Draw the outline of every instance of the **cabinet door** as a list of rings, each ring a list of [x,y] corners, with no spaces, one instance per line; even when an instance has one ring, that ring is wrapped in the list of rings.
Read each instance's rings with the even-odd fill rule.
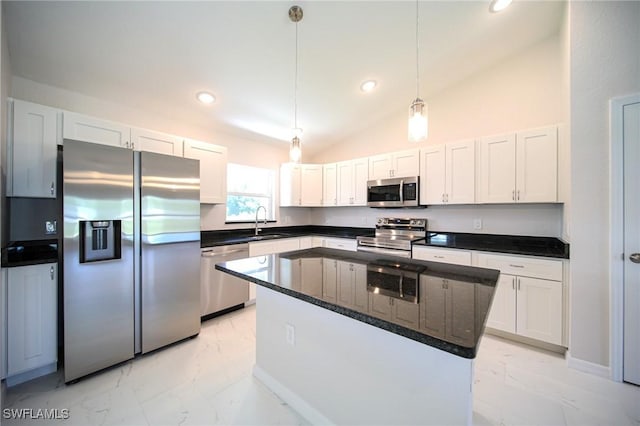
[[[281,165],[280,174],[280,206],[286,207],[293,206],[300,206],[302,202],[301,197],[301,165],[294,163],[285,163]]]
[[[449,204],[469,204],[475,202],[475,140],[468,140],[455,143],[450,143],[446,145],[446,166],[445,201]]]
[[[353,164],[350,160],[336,163],[337,169],[337,205],[342,206],[347,206],[353,204]]]
[[[368,162],[366,158],[361,159],[352,160],[353,166],[353,179],[352,183],[353,193],[353,205],[360,206],[366,206],[367,202],[367,191],[368,169]]]
[[[493,299],[486,325],[493,328],[513,333],[516,333],[516,277],[511,275],[501,274],[495,290]]]
[[[13,100],[13,131],[10,143],[11,154],[9,166],[11,167],[10,176],[10,184],[7,189],[7,196],[55,198],[57,193],[56,184],[57,134],[59,110],[23,101]]]
[[[479,180],[478,197],[480,202],[485,203],[496,203],[515,202],[516,152],[515,133],[506,135],[490,137],[481,139],[479,143],[480,148],[479,159]]]
[[[204,204],[217,204],[226,203],[227,183],[227,149],[228,148],[204,142],[192,140],[184,140],[184,157],[194,159],[200,160],[200,202]]]
[[[420,204],[425,205],[431,205],[444,204],[445,200],[445,145],[435,145],[421,149],[421,156],[420,191]]]
[[[300,180],[301,206],[322,206],[323,188],[323,166],[315,164],[301,164]]]
[[[517,142],[517,164],[516,197],[517,202],[557,202],[557,127],[542,129],[518,133],[516,138]]]
[[[325,164],[323,167],[323,182],[322,189],[323,187],[322,206],[337,206],[337,166],[335,162],[330,164]]]
[[[57,359],[57,264],[44,264],[12,268],[8,269],[8,301],[7,305],[8,345],[8,372],[9,376],[54,363]]]
[[[132,148],[138,151],[152,152],[156,153],[182,157],[183,155],[183,148],[182,139],[176,136],[139,128],[131,128],[131,140]]]
[[[401,151],[393,153],[392,158],[392,177],[409,177],[418,176],[420,172],[419,168],[420,162],[420,157],[419,150],[413,150]]]
[[[354,263],[351,277],[354,285],[354,297],[353,304],[354,308],[363,312],[367,312],[368,308],[368,296],[369,292],[367,290],[367,264],[362,264]]]
[[[559,345],[562,344],[562,282],[524,277],[517,277],[517,333],[524,336]]]
[[[392,177],[392,158],[390,154],[383,154],[369,157],[368,162],[368,180],[384,179]]]
[[[99,119],[92,117],[65,111],[63,115],[63,138],[114,146],[118,146],[130,148],[130,127],[117,123]]]

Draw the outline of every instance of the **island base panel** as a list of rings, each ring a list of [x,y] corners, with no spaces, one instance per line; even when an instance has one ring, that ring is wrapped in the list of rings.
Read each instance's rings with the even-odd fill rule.
[[[472,408],[473,359],[463,358],[291,297],[258,285],[257,292],[256,357],[255,376],[299,413],[313,423],[356,424],[434,424],[471,424]]]

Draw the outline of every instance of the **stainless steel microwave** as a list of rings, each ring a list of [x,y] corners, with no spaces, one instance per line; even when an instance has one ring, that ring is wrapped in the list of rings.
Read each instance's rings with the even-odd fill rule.
[[[371,207],[414,207],[419,205],[419,177],[415,176],[413,177],[397,178],[374,180],[367,181],[367,205]]]

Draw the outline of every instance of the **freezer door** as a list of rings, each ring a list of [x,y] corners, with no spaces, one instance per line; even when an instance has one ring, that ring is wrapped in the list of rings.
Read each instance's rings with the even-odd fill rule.
[[[200,329],[200,227],[199,161],[154,153],[140,152],[141,246],[141,332],[142,354],[199,333]]]
[[[64,269],[64,362],[65,382],[70,381],[134,357],[133,334],[134,287],[133,246],[133,152],[127,149],[65,139],[63,153],[63,191],[64,227],[63,231]],[[80,264],[80,221],[114,221],[120,220],[120,232],[113,237],[120,240],[120,258],[90,262]]]

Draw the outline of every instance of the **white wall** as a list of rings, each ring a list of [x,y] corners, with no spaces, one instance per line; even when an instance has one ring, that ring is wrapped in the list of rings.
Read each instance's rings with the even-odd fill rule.
[[[640,2],[570,2],[571,70],[571,206],[571,291],[570,352],[572,358],[605,367],[609,366],[610,287],[608,266],[610,229],[609,224],[609,101],[612,97],[640,92]]]
[[[154,115],[144,111],[114,103],[14,76],[11,81],[11,96],[20,99],[131,125],[209,142],[227,147],[229,162],[244,164],[259,167],[278,169],[280,163],[288,161],[288,147],[286,143],[279,144],[265,138],[264,142],[257,142],[223,134],[218,131],[175,120],[171,117]],[[224,225],[225,205],[202,205],[201,210],[201,229],[206,230],[243,227],[241,225]],[[278,225],[303,225],[309,223],[309,213],[307,209],[285,209],[279,215],[285,223],[278,222]]]
[[[514,56],[442,92],[428,97],[429,111],[429,138],[426,144],[438,144],[456,140],[544,126],[550,124],[561,124],[560,141],[560,200],[568,199],[568,172],[563,161],[568,159],[568,140],[565,133],[567,116],[566,100],[567,96],[566,81],[563,77],[566,52],[566,38],[559,34],[545,40]],[[512,206],[458,206],[430,207],[421,214],[411,210],[329,209],[311,211],[312,224],[336,224],[354,226],[372,226],[375,217],[389,215],[411,216],[416,214],[430,218],[430,229],[457,232],[473,232],[561,237],[568,236],[563,230],[563,206],[558,205]],[[385,152],[419,147],[423,144],[410,144],[407,140],[407,110],[402,109],[367,131],[353,136],[316,155],[312,162],[330,162],[360,157]],[[481,231],[473,230],[471,226],[473,218],[482,218],[485,225]]]

